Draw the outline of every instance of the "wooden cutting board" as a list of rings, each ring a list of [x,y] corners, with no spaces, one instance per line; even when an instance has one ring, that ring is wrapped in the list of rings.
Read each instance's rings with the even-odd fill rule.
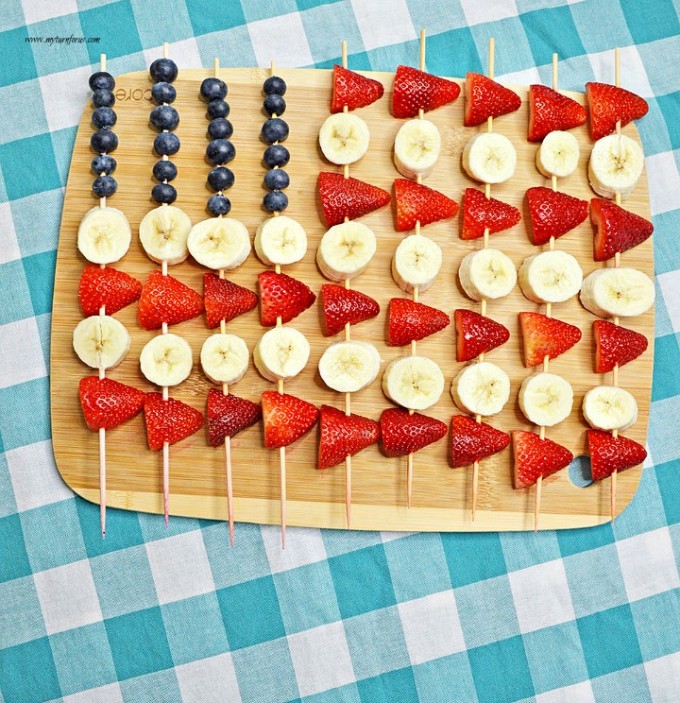
[[[386,459],[374,445],[353,459],[353,528],[379,530],[484,531],[533,529],[533,489],[517,491],[511,487],[512,457],[510,448],[481,462],[477,521],[470,520],[471,469],[451,469],[447,462],[448,441],[442,441],[414,455],[413,508],[406,509],[406,459]],[[85,261],[76,249],[76,232],[83,214],[96,203],[91,193],[91,109],[85,84],[82,93],[85,108],[77,135],[64,205],[56,272],[51,351],[51,391],[53,442],[57,466],[67,484],[82,497],[98,503],[98,438],[83,422],[77,392],[79,379],[93,371],[80,363],[71,346],[72,331],[82,317],[76,291]],[[315,264],[315,251],[324,232],[316,186],[318,171],[339,169],[325,162],[316,142],[319,128],[329,113],[332,73],[327,70],[280,70],[288,85],[286,119],[290,126],[290,205],[286,213],[304,225],[310,244],[304,261],[284,269],[318,291],[324,281]],[[148,73],[138,72],[117,77],[118,191],[109,203],[125,211],[134,232],[130,252],[115,266],[142,280],[157,267],[145,256],[137,237],[139,221],[152,206],[153,131],[148,124],[150,88]],[[269,73],[263,69],[223,69],[220,74],[228,85],[237,156],[231,165],[237,182],[230,192],[232,216],[245,222],[251,234],[267,215],[261,208],[264,146],[258,136],[263,121],[261,84]],[[142,415],[107,434],[108,502],[111,507],[162,513],[161,453],[148,451]],[[209,447],[203,431],[170,448],[170,514],[226,520],[224,450]],[[287,449],[288,524],[344,528],[344,465],[320,472],[315,469],[318,435],[317,429]],[[182,70],[176,83],[182,148],[173,160],[179,167],[177,204],[196,222],[207,217],[206,108],[197,96],[208,70]],[[279,522],[279,452],[264,449],[261,424],[238,435],[232,443],[236,521],[267,523]],[[575,390],[574,409],[569,419],[546,433],[578,455],[586,454],[586,425],[579,407],[588,388],[611,380],[593,372],[592,316],[575,299],[553,307],[553,316],[580,326],[584,336],[577,346],[550,364],[551,370],[569,379]],[[404,295],[393,282],[389,266],[395,248],[405,234],[395,232],[392,206],[362,218],[377,233],[378,250],[368,269],[352,282],[354,287],[376,298],[383,308],[378,318],[353,327],[351,337],[375,343],[385,364],[409,351],[384,344],[388,299]],[[541,528],[589,527],[609,520],[609,481],[583,488],[573,485],[566,470],[547,479],[543,488]],[[487,314],[510,328],[510,341],[487,357],[507,371],[512,382],[510,403],[490,423],[503,430],[530,429],[517,404],[518,386],[531,371],[523,366],[517,312],[540,310],[516,288],[507,298],[490,302]],[[390,190],[398,174],[392,160],[393,141],[402,122],[389,115],[393,73],[370,73],[386,86],[383,99],[357,112],[370,126],[371,145],[364,159],[351,166],[351,175]],[[442,154],[426,184],[460,201],[465,188],[475,184],[461,171],[461,151],[476,129],[463,127],[463,97],[426,115],[441,129]],[[462,294],[455,275],[462,258],[482,242],[459,240],[459,217],[423,228],[444,250],[444,263],[435,285],[420,297],[424,303],[452,312],[457,307],[480,309]],[[536,146],[527,142],[527,87],[511,86],[524,98],[521,110],[496,120],[493,128],[512,139],[518,154],[517,172],[510,181],[492,188],[492,194],[525,210],[524,193],[531,186],[548,185],[533,165]],[[307,367],[285,390],[313,402],[343,406],[343,397],[325,387],[316,369],[319,358],[330,340],[320,333],[320,309],[318,303],[291,323],[308,337],[312,351]],[[654,311],[624,323],[646,335],[651,343],[645,354],[620,370],[620,384],[636,396],[640,420],[625,434],[638,442],[645,442],[652,377]],[[428,413],[448,423],[456,410],[448,386],[462,365],[455,361],[453,325],[418,345],[418,352],[438,362],[448,382],[444,395]],[[201,317],[172,328],[191,342],[196,363],[191,377],[170,394],[204,411],[209,384],[198,363],[200,348],[209,331]],[[145,390],[154,390],[141,374],[138,361],[141,348],[155,333],[139,328],[134,305],[116,314],[132,334],[131,352],[110,377]],[[589,221],[557,241],[557,247],[577,256],[586,275],[602,265],[592,258],[593,228]],[[586,176],[591,144],[585,127],[574,130],[582,149],[578,172],[559,182],[559,189],[582,198],[593,197]],[[523,221],[511,230],[492,236],[491,245],[508,253],[518,268],[525,257],[540,250],[530,245]],[[378,380],[352,398],[352,411],[375,418],[390,405]],[[251,350],[263,332],[256,309],[227,324],[228,330],[243,337]],[[246,376],[229,390],[254,400],[273,385],[261,377],[252,365]],[[650,240],[621,256],[623,263],[653,276],[653,248]],[[634,496],[640,477],[639,467],[618,476],[618,510],[622,511]],[[204,269],[191,260],[171,268],[170,273],[201,292]],[[257,273],[266,267],[253,254],[229,279],[255,290]],[[645,174],[624,207],[649,218],[647,181]],[[631,124],[623,132],[638,140],[637,131]],[[583,102],[583,94],[569,94]]]

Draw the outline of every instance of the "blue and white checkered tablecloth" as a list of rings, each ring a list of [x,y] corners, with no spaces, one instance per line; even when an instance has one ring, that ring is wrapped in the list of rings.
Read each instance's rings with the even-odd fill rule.
[[[63,701],[70,703],[286,703],[513,703],[678,703],[680,699],[680,336],[680,71],[678,0],[486,0],[207,0],[113,0],[2,0],[0,7],[0,555],[0,703]],[[588,79],[611,80],[612,47],[620,45],[627,86],[649,99],[650,113],[641,123],[654,219],[657,286],[655,364],[648,458],[637,497],[613,527],[535,534],[364,534],[306,529],[290,530],[288,550],[280,551],[278,529],[239,524],[237,548],[230,551],[224,523],[174,518],[168,530],[157,516],[111,510],[106,541],[100,539],[97,507],[73,496],[56,472],[50,444],[48,359],[55,255],[64,186],[87,80],[104,50],[113,73],[144,69],[166,40],[181,67],[209,66],[215,54],[228,66],[267,65],[272,55],[281,65],[326,67],[338,60],[338,37],[348,39],[353,68],[388,70],[414,56],[420,27],[428,29],[428,68],[435,73],[460,76],[483,67],[490,35],[511,51],[497,51],[497,77],[522,83],[549,82],[551,52],[561,55],[560,80],[564,88],[581,89]],[[102,37],[99,43],[45,43],[28,37]]]

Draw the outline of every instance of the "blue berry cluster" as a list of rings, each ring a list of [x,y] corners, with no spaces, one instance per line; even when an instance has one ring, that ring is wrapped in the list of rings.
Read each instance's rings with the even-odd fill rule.
[[[268,146],[264,153],[263,159],[266,166],[270,169],[264,179],[264,186],[269,192],[264,196],[263,201],[264,208],[270,212],[280,212],[286,209],[288,205],[288,196],[282,191],[289,186],[290,180],[288,174],[283,168],[288,162],[290,157],[289,150],[280,143],[287,139],[289,132],[288,124],[280,117],[285,111],[286,105],[284,97],[287,87],[285,81],[277,76],[271,76],[263,83],[263,90],[265,97],[263,104],[264,110],[269,117],[262,125],[261,138]]]
[[[154,201],[161,204],[171,204],[177,199],[177,190],[168,182],[175,179],[177,175],[177,167],[172,161],[162,158],[171,156],[177,153],[180,147],[180,139],[174,132],[180,121],[178,112],[171,104],[176,100],[176,90],[172,84],[178,76],[178,69],[176,63],[168,58],[161,58],[152,62],[149,70],[153,85],[151,90],[152,100],[156,106],[152,110],[149,118],[151,126],[157,129],[160,133],[155,137],[153,145],[156,155],[163,157],[153,166],[153,176],[160,182],[152,188],[151,196]]]
[[[234,184],[234,174],[226,165],[235,158],[235,148],[230,139],[233,133],[232,123],[227,119],[230,109],[228,104],[225,100],[228,90],[227,83],[215,77],[205,78],[200,87],[200,96],[207,104],[207,116],[210,120],[208,127],[207,134],[210,141],[206,149],[206,159],[214,168],[210,171],[207,181],[210,188],[217,192],[208,199],[207,210],[214,215],[227,215],[231,209],[231,203],[228,197],[224,195],[222,191],[227,190]]]
[[[89,86],[93,92],[92,101],[94,109],[92,115],[92,123],[96,130],[92,135],[90,141],[91,147],[97,154],[91,162],[91,169],[97,176],[92,185],[93,194],[99,198],[112,196],[117,191],[117,182],[111,175],[116,169],[116,160],[109,154],[118,147],[118,137],[112,130],[117,120],[116,112],[111,108],[115,102],[114,90],[115,81],[112,75],[107,72],[100,71],[92,74],[89,80]]]

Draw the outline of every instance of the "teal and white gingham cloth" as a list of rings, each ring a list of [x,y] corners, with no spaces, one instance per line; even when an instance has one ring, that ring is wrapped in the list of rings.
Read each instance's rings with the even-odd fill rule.
[[[0,11],[0,703],[63,701],[70,703],[416,703],[678,703],[680,699],[680,274],[680,37],[677,0],[585,0],[548,2],[537,0],[167,0],[159,4],[140,0],[1,0]],[[352,68],[388,70],[417,56],[417,33],[422,26],[428,30],[428,68],[438,74],[462,76],[469,70],[483,70],[489,36],[497,38],[497,77],[522,83],[550,81],[552,51],[560,54],[560,84],[580,91],[589,79],[612,80],[612,48],[620,45],[626,85],[649,100],[650,113],[641,123],[654,220],[657,285],[655,363],[648,459],[636,499],[614,526],[536,534],[365,534],[304,529],[290,530],[287,550],[280,551],[278,528],[238,525],[236,549],[229,549],[225,523],[173,518],[168,530],[157,516],[110,510],[106,541],[101,541],[97,507],[73,496],[56,473],[50,443],[48,362],[55,254],[63,194],[78,119],[86,99],[87,79],[105,50],[112,74],[146,68],[165,40],[181,67],[209,66],[216,54],[225,66],[267,65],[272,57],[281,65],[327,67],[338,60],[340,38],[348,39]],[[28,37],[102,37],[99,43],[28,41]]]

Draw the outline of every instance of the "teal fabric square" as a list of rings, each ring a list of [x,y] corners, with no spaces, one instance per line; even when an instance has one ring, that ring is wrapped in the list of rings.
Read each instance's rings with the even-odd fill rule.
[[[79,13],[82,29],[85,36],[93,37],[97,36],[102,38],[100,42],[87,44],[91,64],[97,63],[102,52],[112,59],[139,51],[143,48],[140,42],[139,34],[132,9],[129,0],[118,0],[120,1],[99,6]]]
[[[322,530],[321,534],[324,544],[325,551],[329,557],[336,556],[359,550],[366,547],[382,544],[381,536],[379,532],[358,531],[354,533],[344,530]]]
[[[27,29],[23,26],[0,33],[0,47],[2,47],[3,69],[0,73],[0,86],[10,85],[33,79],[38,76],[32,50]]]
[[[30,295],[30,291],[26,273],[21,260],[17,259],[0,265],[0,279],[2,283],[2,294],[17,302],[12,305],[0,305],[0,325],[2,325],[24,319],[33,316],[33,310]]]
[[[192,518],[176,517],[174,516],[170,518],[168,526],[166,526],[164,520],[156,514],[150,513],[139,513],[138,516],[141,530],[145,541],[148,542],[197,530],[199,526],[197,520]],[[159,471],[163,467],[159,459]],[[172,473],[171,476],[171,485],[170,489],[172,495]]]
[[[51,43],[42,42],[31,44],[38,75],[42,76],[68,70],[85,65],[89,62],[87,43],[73,42],[68,44],[55,42]],[[47,20],[33,24],[28,27],[29,36],[34,37],[55,39],[59,38],[84,37],[78,14],[68,14],[51,18]]]
[[[259,526],[247,523],[239,523],[236,537],[238,549],[224,549],[229,543],[228,528],[226,522],[218,522],[202,529],[202,536],[209,561],[211,566],[214,584],[217,589],[264,576],[270,573],[270,569]]]
[[[524,26],[519,17],[513,17],[490,23],[479,24],[470,28],[483,69],[484,74],[488,69],[488,52],[489,40],[492,36],[496,38],[495,58],[495,74],[499,76],[506,73],[520,71],[534,64],[534,59],[531,47],[525,32]],[[501,44],[497,41],[500,34],[505,38]]]
[[[671,143],[666,121],[656,100],[652,99],[647,99],[649,109],[647,114],[643,119],[636,121],[636,126],[640,135],[645,156],[648,157],[671,150]],[[657,230],[657,239],[660,238]]]
[[[680,365],[674,362],[680,352],[678,338],[675,333],[655,338],[654,358],[655,357],[652,388],[652,402],[680,395]]]
[[[496,533],[473,534],[469,533],[449,533],[440,535],[448,565],[451,583],[456,587],[491,578],[507,572],[500,536]]]
[[[5,451],[37,442],[46,440],[51,437],[49,409],[49,379],[45,377],[0,390],[0,407],[4,408],[0,416],[0,433],[2,434]],[[40,408],[40,412],[35,411]]]
[[[678,491],[680,490],[680,461],[676,460],[655,465],[655,472],[663,505],[667,523],[672,524],[680,523],[680,501],[677,500]]]
[[[38,328],[38,332],[42,349],[45,366],[49,372],[50,358],[51,336],[51,314],[45,314],[36,317],[36,323]],[[1,439],[0,441],[0,452],[1,450]],[[0,499],[0,506],[1,504],[1,497]]]
[[[363,50],[364,46],[360,31],[355,18],[352,6],[349,2],[342,1],[323,5],[308,10],[300,15],[312,57],[316,66],[319,61],[323,61],[338,56],[341,50],[341,39],[347,40],[348,52],[353,54]],[[339,37],[335,46],[327,41],[327,35]],[[348,65],[350,69],[357,70],[354,62],[348,58]],[[314,29],[323,25],[326,29],[323,34]]]
[[[54,291],[54,279],[56,259],[56,251],[50,251],[23,258],[22,262],[26,273],[34,314],[39,315],[51,313]]]
[[[125,703],[145,703],[158,701],[164,703],[184,703],[174,669],[152,672],[146,675],[128,679],[120,682],[120,687]]]
[[[298,7],[295,0],[262,0],[261,2],[253,3],[243,2],[241,6],[243,13],[245,22],[250,23],[271,18],[278,15],[282,15],[297,11]]]
[[[556,532],[543,531],[534,535],[533,539],[528,543],[526,537],[526,533],[512,532],[506,532],[499,535],[505,562],[508,571],[515,571],[556,559],[560,558],[560,550]]]
[[[435,34],[427,38],[427,67],[429,71],[436,74],[464,79],[468,72],[483,72],[484,70],[471,30],[466,25],[444,32]],[[462,92],[458,100],[465,100]],[[486,57],[483,63],[486,67]]]
[[[454,701],[463,701],[471,703],[476,703],[477,699],[475,686],[468,657],[466,652],[462,652],[418,665],[413,666],[413,672],[420,700],[430,703],[450,703]]]
[[[526,32],[536,65],[542,65],[551,63],[553,53],[557,52],[560,58],[568,58],[584,54],[585,50],[572,17],[569,6],[553,7],[549,12],[544,10],[523,14],[520,18]],[[556,32],[551,30],[556,27],[560,29]]]
[[[66,187],[68,175],[73,153],[77,128],[74,126],[51,132],[52,145],[59,178],[60,186]],[[60,193],[61,198],[57,212],[61,212],[63,196],[63,191],[60,189],[54,192]],[[48,231],[58,234],[58,228],[53,227]],[[83,164],[82,168],[89,168],[89,164]],[[93,197],[93,206],[97,202]],[[55,248],[57,241],[55,236],[54,241]]]
[[[99,521],[100,506],[76,496],[75,502],[86,550],[89,558],[110,553],[144,543],[144,539],[139,524],[138,513],[132,511],[107,508],[107,529],[106,538],[102,539]]]
[[[636,628],[641,654],[644,661],[648,661],[680,651],[680,628],[671,625],[680,622],[680,588],[667,591],[633,602],[630,606]],[[650,627],[650,625],[663,623],[668,626]]]
[[[2,436],[0,433],[0,518],[13,514],[17,512],[17,507],[14,495],[13,487],[10,476],[4,451]]]
[[[0,32],[19,27],[24,25],[25,22],[22,5],[20,0],[6,0],[3,4],[3,11],[1,16],[0,14]]]
[[[642,44],[677,35],[680,31],[680,26],[676,9],[672,0],[654,0],[653,9],[644,3],[634,0],[621,0],[621,5],[625,18],[635,44]]]
[[[680,50],[680,37],[676,30],[673,36],[644,44],[640,44],[635,47],[643,63],[648,81],[656,95],[666,95],[680,90],[680,77],[676,71],[668,70],[668,62],[659,57],[676,56]],[[672,121],[666,124],[666,128],[677,131],[676,123]]]
[[[3,165],[3,174],[9,200],[17,199],[43,191],[53,190],[61,185],[58,174],[49,133],[44,133],[33,137],[14,141],[0,146],[0,161]]]
[[[632,500],[615,522],[615,532],[618,540],[634,536],[643,532],[666,526],[666,522],[664,508],[654,470],[644,469],[642,474],[639,486]]]
[[[186,4],[193,29],[194,35],[201,35],[245,24],[245,18],[240,0],[234,0],[226,4],[217,0],[186,0]]]
[[[628,46],[631,42],[630,30],[626,22],[619,0],[597,0],[584,2],[572,3],[569,8],[580,38],[587,52],[594,53],[608,51],[617,46]],[[603,31],[602,20],[603,16],[607,18],[606,31]]]
[[[186,39],[192,36],[192,28],[188,13],[184,2],[174,2],[171,9],[161,4],[144,2],[143,0],[130,0],[136,26],[143,49],[160,46],[165,42],[171,43]]]
[[[254,66],[258,64],[255,56],[247,26],[242,24],[232,28],[195,37],[203,65],[212,65],[215,56],[220,59],[220,65],[227,67]]]
[[[50,641],[46,636],[17,646],[0,650],[0,687],[6,703],[39,703],[53,699],[60,698],[61,692],[50,645]]]
[[[568,529],[555,531],[560,550],[562,556],[565,557],[601,547],[612,543],[614,539],[611,523],[608,522],[598,526],[589,528]],[[599,486],[595,486],[590,490],[599,490]]]
[[[411,40],[403,43],[377,47],[366,52],[372,66],[373,70],[394,73],[396,66],[402,63],[413,65],[417,65],[419,53],[419,43],[415,40]]]
[[[27,576],[20,578],[15,578],[0,584],[0,650],[9,647],[45,636],[46,632],[39,600],[34,581],[32,576]]]
[[[535,693],[521,636],[515,636],[498,642],[494,642],[481,647],[470,649],[468,653],[472,674],[476,686],[479,703],[505,703],[530,696]],[[498,685],[497,675],[499,671],[503,671],[503,686]]]
[[[671,233],[680,231],[680,210],[672,210],[654,216],[653,220],[656,233],[654,240],[654,264],[655,274],[658,275],[680,269],[680,248],[676,246],[675,239]],[[680,103],[680,92],[676,94],[674,108],[677,112]],[[661,307],[657,298],[656,306],[657,310]],[[675,146],[680,146],[680,142]]]
[[[56,189],[34,194],[11,203],[11,212],[18,243],[23,257],[53,251],[57,248],[59,227],[64,195],[62,187]],[[75,229],[71,235],[75,244],[77,233]]]
[[[304,703],[361,703],[361,700],[357,684],[353,683],[348,685],[325,691],[321,693],[304,697]]]
[[[337,5],[346,4],[348,0],[296,0],[295,4],[298,10],[302,12],[313,9],[319,6],[326,5]]]
[[[25,545],[19,514],[13,514],[0,519],[0,583],[32,574]]]
[[[387,672],[377,676],[357,682],[361,703],[411,703],[418,700],[418,695],[413,672],[410,666],[402,669]]]
[[[232,658],[239,685],[239,691],[242,703],[278,703],[299,698],[299,692],[296,681],[292,660],[286,639],[282,638],[274,641],[232,652]],[[262,672],[275,672],[274,675],[262,676]]]
[[[640,665],[629,668],[595,679],[591,682],[594,696],[596,701],[635,701],[635,703],[657,703],[659,698],[652,698],[647,682],[647,677],[644,667]],[[677,691],[669,691],[674,696]],[[662,697],[660,703],[664,703]]]
[[[677,115],[680,104],[680,90],[666,95],[658,96],[655,100],[662,114],[664,125],[669,125],[673,123],[674,116]],[[680,130],[669,130],[670,148],[674,150],[680,149]],[[657,237],[654,243],[655,253],[659,244],[664,245],[668,243],[666,237]],[[667,213],[664,213],[654,218],[663,218],[674,214],[677,217],[678,210],[674,210]]]
[[[26,114],[32,115],[30,120],[18,120],[12,110],[4,109],[0,111],[0,143],[3,144],[45,132],[49,129],[47,123],[42,95],[38,81],[27,81],[10,85],[0,88],[0,105],[20,104],[25,107]]]

